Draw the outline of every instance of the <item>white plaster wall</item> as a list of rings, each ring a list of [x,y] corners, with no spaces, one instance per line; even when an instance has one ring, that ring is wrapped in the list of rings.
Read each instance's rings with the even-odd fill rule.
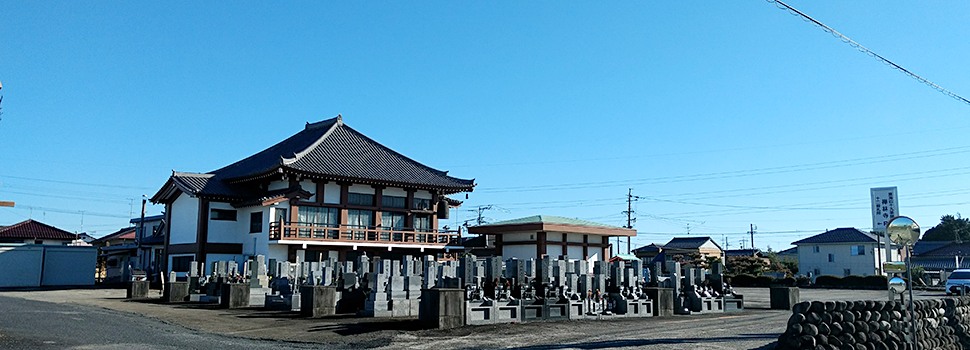
[[[215,243],[244,243],[243,239],[248,235],[249,227],[249,214],[244,210],[238,210],[227,203],[221,202],[210,202],[209,207],[208,238],[208,242]],[[234,221],[212,219],[211,210],[213,209],[236,210],[236,220]]]
[[[316,201],[316,191],[317,193],[316,183],[310,180],[304,180],[300,182],[301,189],[313,194],[308,200],[311,201]]]
[[[169,240],[169,244],[177,244],[194,243],[197,236],[199,205],[199,200],[183,193],[181,193],[172,204],[171,223],[169,231],[170,235]]]
[[[269,235],[269,223],[271,219],[270,212],[270,207],[254,207],[245,212],[245,231],[247,235],[243,244],[243,254],[267,255],[267,250]],[[255,233],[249,233],[249,221],[250,215],[255,212],[262,212],[262,227],[261,232]]]
[[[555,245],[547,245],[546,248],[546,254],[556,259],[561,255],[563,255],[563,251],[561,246]]]
[[[370,194],[375,194],[376,192],[375,188],[369,185],[365,185],[355,184],[349,187],[348,191],[349,193]]]
[[[584,235],[583,234],[575,233],[568,233],[567,236],[567,241],[570,242],[575,242],[582,243]]]
[[[433,199],[433,195],[428,191],[424,191],[420,190],[419,191],[415,191],[414,196],[414,198],[429,199]]]
[[[535,241],[535,232],[516,232],[514,233],[506,233],[502,235],[503,242],[509,242],[530,241]]]
[[[568,246],[567,253],[567,254],[570,259],[570,260],[583,259],[583,250],[581,246]]]
[[[393,196],[401,197],[405,197],[407,196],[407,192],[403,189],[401,188],[390,187],[383,189],[382,194],[382,195]]]
[[[268,184],[267,189],[271,191],[274,190],[284,189],[289,187],[289,183],[288,180],[280,180],[276,181],[273,181]]]
[[[287,245],[276,244],[268,245],[267,250],[266,257],[267,261],[270,259],[275,259],[278,261],[287,261],[288,255],[288,250]]]
[[[515,245],[511,246],[502,246],[503,252],[502,250],[503,259],[507,259],[516,258],[520,260],[536,259],[536,245]]]
[[[328,183],[324,185],[324,203],[331,204],[339,204],[341,187],[337,184],[333,183]]]
[[[850,269],[851,275],[869,276],[877,273],[876,257],[874,253],[875,244],[847,243],[843,244],[800,244],[798,251],[799,273],[806,275],[818,268],[820,275],[844,276],[844,269]],[[851,247],[857,245],[865,245],[865,255],[851,255]],[[828,254],[834,254],[834,262],[828,261]],[[814,252],[814,246],[819,246],[819,252]]]

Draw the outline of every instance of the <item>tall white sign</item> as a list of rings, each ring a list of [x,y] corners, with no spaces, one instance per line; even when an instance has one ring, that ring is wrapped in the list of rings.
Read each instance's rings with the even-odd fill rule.
[[[899,215],[898,206],[897,187],[885,187],[883,188],[871,188],[872,218],[873,231],[881,232],[885,232],[889,221],[893,218]]]

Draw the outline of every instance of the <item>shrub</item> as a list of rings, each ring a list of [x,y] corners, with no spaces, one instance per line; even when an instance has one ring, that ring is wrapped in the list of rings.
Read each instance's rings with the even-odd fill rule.
[[[845,287],[852,288],[866,287],[864,277],[856,275],[851,275],[841,278],[841,286]]]
[[[774,279],[773,277],[769,276],[761,275],[763,276],[759,276],[755,277],[755,281],[754,282],[756,287],[768,287],[773,283]]]
[[[810,285],[811,285],[811,280],[808,276],[800,275],[796,277],[796,285],[799,287],[806,287]]]
[[[750,275],[745,274],[737,275],[731,278],[731,285],[737,287],[750,287],[755,286],[755,277]]]
[[[796,286],[796,279],[791,277],[787,277],[782,279],[777,279],[770,284],[773,286],[779,286],[792,287]]]
[[[888,281],[886,276],[880,275],[872,275],[864,277],[864,284],[867,286],[876,288],[881,289],[888,289]]]
[[[814,284],[818,286],[837,287],[842,286],[842,278],[832,275],[820,275],[815,278]]]

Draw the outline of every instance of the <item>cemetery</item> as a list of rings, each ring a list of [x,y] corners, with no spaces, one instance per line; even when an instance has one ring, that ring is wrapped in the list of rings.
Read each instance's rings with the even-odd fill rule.
[[[406,256],[399,260],[374,259],[362,254],[354,261],[338,261],[335,255],[318,261],[279,261],[258,255],[240,264],[235,261],[215,261],[208,268],[193,261],[185,278],[171,272],[163,289],[162,301],[169,303],[198,303],[218,305],[223,308],[255,308],[293,312],[312,318],[352,314],[362,317],[415,317],[430,328],[448,328],[499,323],[518,323],[549,320],[602,319],[739,312],[743,310],[743,296],[734,294],[723,278],[724,266],[716,263],[711,270],[684,268],[678,263],[644,265],[640,262],[571,260],[566,255],[557,260],[547,255],[537,260],[504,259],[500,256],[481,258],[468,254],[452,261],[439,261],[430,256],[419,258]],[[134,281],[129,284],[128,299],[147,299],[147,281]]]

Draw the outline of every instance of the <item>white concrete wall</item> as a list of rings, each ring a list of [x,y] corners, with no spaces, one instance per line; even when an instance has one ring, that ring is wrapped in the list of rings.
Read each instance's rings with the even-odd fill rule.
[[[845,276],[844,270],[849,269],[852,275],[868,276],[878,274],[874,243],[843,243],[841,244],[800,244],[798,250],[799,273],[807,275],[817,269],[819,270],[819,275]],[[865,245],[865,255],[851,255],[851,246]],[[834,254],[834,262],[828,261],[829,254]],[[818,252],[813,251],[815,246],[820,247]]]
[[[339,204],[341,187],[337,184],[333,183],[327,183],[324,187],[324,203],[331,204]]]
[[[536,259],[536,245],[513,245],[511,246],[502,246],[502,253],[503,259],[508,260],[506,259],[516,258],[520,260]]]
[[[171,222],[169,231],[170,235],[169,240],[170,244],[176,244],[195,243],[197,235],[199,207],[199,200],[183,193],[179,195],[172,204]]]

